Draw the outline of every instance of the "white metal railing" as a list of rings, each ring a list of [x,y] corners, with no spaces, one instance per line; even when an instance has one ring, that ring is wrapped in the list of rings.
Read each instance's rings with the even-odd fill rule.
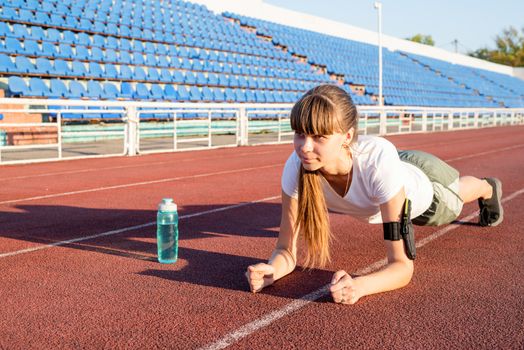
[[[0,164],[120,155],[133,155],[147,153],[245,145],[249,144],[290,142],[293,134],[289,125],[289,114],[292,104],[179,103],[163,102],[111,101],[24,99],[5,99],[0,99],[0,113],[44,115],[50,121],[35,123],[9,123],[0,121]],[[359,106],[359,133],[378,135],[406,133],[444,131],[497,126],[524,124],[524,109],[448,108],[435,108],[404,106]],[[56,133],[56,142],[44,144],[14,145],[2,140],[2,132],[6,129],[28,128],[46,127]],[[95,129],[79,126],[77,131],[70,130],[71,116],[80,115],[88,122],[88,115],[112,115],[109,119],[101,118],[97,124],[91,124]],[[77,152],[71,151],[76,147],[85,148],[90,147],[102,149],[98,152]],[[54,155],[47,154],[39,159],[34,154],[44,149],[55,151]],[[214,142],[214,137],[232,135],[231,139]],[[30,156],[16,158],[13,154],[21,151]],[[73,142],[72,137],[83,137],[85,142]],[[146,140],[149,145],[144,147]]]

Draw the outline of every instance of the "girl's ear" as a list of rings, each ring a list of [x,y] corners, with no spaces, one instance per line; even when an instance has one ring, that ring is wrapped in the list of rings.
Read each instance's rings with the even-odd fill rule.
[[[354,136],[354,130],[355,132],[354,128],[350,128],[348,132],[346,134],[346,140],[345,142],[349,144],[351,144],[352,141]]]

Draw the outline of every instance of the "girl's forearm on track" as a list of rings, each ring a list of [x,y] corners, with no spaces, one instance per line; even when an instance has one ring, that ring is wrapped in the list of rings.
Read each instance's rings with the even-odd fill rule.
[[[401,288],[407,285],[411,280],[413,273],[413,263],[409,261],[404,262],[400,261],[397,261],[387,264],[386,267],[376,272],[370,274],[357,277],[354,279],[360,290],[361,296],[364,296],[393,290]]]

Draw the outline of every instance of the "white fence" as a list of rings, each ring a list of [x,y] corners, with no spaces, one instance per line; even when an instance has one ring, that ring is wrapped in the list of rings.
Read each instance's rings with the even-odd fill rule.
[[[43,121],[36,123],[10,122],[0,121],[0,164],[6,164],[121,155],[133,156],[139,154],[224,147],[291,142],[293,134],[289,124],[289,114],[292,104],[234,104],[141,102],[29,99],[0,99],[0,114],[12,117],[18,115],[34,115]],[[524,124],[524,109],[466,109],[462,108],[380,107],[360,106],[359,133],[385,135],[390,134],[443,131],[510,125]],[[34,128],[46,128],[44,133],[53,136],[40,144],[36,138],[28,144],[18,144],[11,135],[16,135],[18,130],[39,130]]]

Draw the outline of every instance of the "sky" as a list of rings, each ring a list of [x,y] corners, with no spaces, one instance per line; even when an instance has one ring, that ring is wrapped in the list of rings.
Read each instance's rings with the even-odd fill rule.
[[[384,34],[399,38],[406,38],[418,34],[431,35],[435,42],[435,46],[454,52],[456,47],[451,43],[457,38],[458,42],[457,48],[459,53],[467,53],[484,47],[495,48],[495,37],[511,25],[521,31],[524,26],[524,0],[417,0],[382,0],[382,30]],[[264,0],[266,3],[348,24],[370,30],[377,31],[377,11],[373,8],[374,0]]]

